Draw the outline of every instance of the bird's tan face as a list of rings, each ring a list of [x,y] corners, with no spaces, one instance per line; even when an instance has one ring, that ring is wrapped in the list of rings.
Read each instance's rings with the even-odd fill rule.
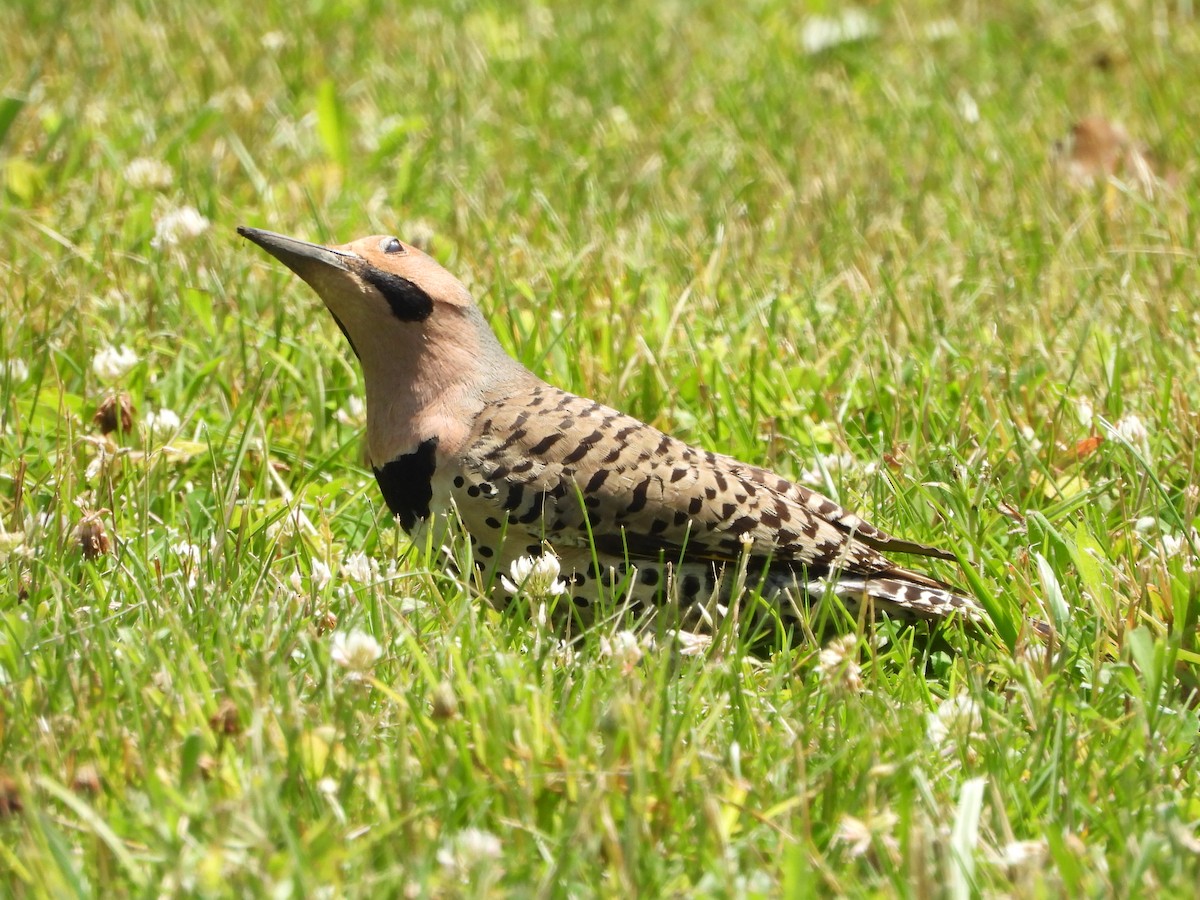
[[[239,227],[238,231],[289,267],[318,293],[348,339],[363,368],[367,391],[369,455],[382,463],[435,435],[446,445],[454,437],[440,421],[440,410],[446,403],[471,403],[470,393],[514,364],[504,353],[464,285],[424,252],[393,236],[377,235],[334,246],[324,246],[253,228]]]

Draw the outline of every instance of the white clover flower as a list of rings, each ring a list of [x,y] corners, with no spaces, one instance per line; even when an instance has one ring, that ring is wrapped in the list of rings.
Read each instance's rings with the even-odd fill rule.
[[[153,435],[165,435],[175,433],[181,426],[180,417],[173,411],[167,408],[162,408],[156,411],[148,411],[142,420],[143,426],[147,432]]]
[[[523,556],[512,562],[510,569],[511,579],[505,575],[501,577],[502,587],[513,594],[522,593],[534,599],[544,599],[565,593],[567,589],[566,584],[558,580],[561,570],[559,561],[553,554],[548,552],[536,559],[529,556]]]
[[[352,396],[347,399],[346,405],[335,412],[334,417],[338,423],[348,427],[361,427],[366,422],[366,410],[364,401],[356,396]]]
[[[712,644],[712,636],[708,634],[690,632],[681,630],[673,630],[669,629],[664,633],[672,639],[680,656],[702,656]]]
[[[857,658],[857,636],[847,635],[831,641],[821,649],[815,671],[821,680],[833,687],[845,688],[853,692],[860,692],[863,687],[861,676],[861,667]]]
[[[6,531],[1,523],[0,525],[0,561],[6,560],[7,556],[17,551],[21,548],[26,537],[25,531],[21,530],[10,532]]]
[[[961,29],[956,20],[949,18],[943,18],[928,23],[923,29],[925,38],[931,41],[939,41],[954,37],[960,33]]]
[[[961,738],[969,742],[975,735],[982,723],[980,707],[975,700],[964,694],[960,694],[941,703],[936,713],[929,714],[927,718],[927,735],[931,743],[940,746]]]
[[[346,558],[341,564],[340,573],[346,579],[355,583],[364,584],[371,582],[377,578],[379,569],[377,562],[360,551],[356,551]]]
[[[200,564],[201,548],[196,544],[184,540],[172,544],[169,548],[172,553],[179,557],[181,564],[195,566]]]
[[[1183,557],[1182,572],[1190,574],[1198,569],[1198,561],[1196,556],[1192,551],[1192,547],[1200,547],[1200,532],[1193,528],[1186,534],[1177,534],[1173,532],[1163,532],[1160,537],[1160,546],[1151,550],[1152,556],[1164,562],[1171,559]]]
[[[6,378],[15,384],[20,384],[27,380],[29,373],[28,365],[21,359],[13,358],[6,361],[0,366],[0,370]]]
[[[870,848],[874,839],[878,839],[886,850],[893,854],[900,848],[892,832],[900,817],[888,809],[870,816],[866,821],[846,814],[840,819],[833,838],[833,842],[847,845],[849,854],[853,858],[863,856]]]
[[[1090,399],[1086,398],[1079,398],[1076,402],[1076,413],[1081,425],[1088,427],[1092,427],[1094,416],[1094,408]]]
[[[610,636],[601,636],[599,640],[599,652],[601,656],[611,659],[620,669],[623,673],[627,674],[633,670],[643,657],[643,648],[637,637],[631,630],[621,630]]]
[[[1005,867],[1017,867],[1031,863],[1039,863],[1044,857],[1048,848],[1045,840],[1019,840],[1011,842],[1000,848],[995,855],[996,862]]]
[[[359,630],[348,632],[336,632],[332,638],[330,656],[334,663],[349,670],[353,675],[361,675],[369,671],[380,658],[382,654],[382,648],[376,639],[371,635]]]
[[[137,355],[125,345],[118,347],[106,346],[96,353],[92,361],[93,372],[103,381],[114,381],[120,378],[133,368],[139,361]]]
[[[1135,448],[1141,450],[1148,450],[1148,440],[1149,436],[1147,428],[1140,418],[1134,414],[1127,414],[1116,423],[1116,430],[1119,436]]]
[[[287,35],[281,31],[271,31],[261,35],[260,44],[263,49],[270,53],[275,53],[284,48],[288,41]]]
[[[857,818],[844,814],[839,821],[833,837],[834,842],[847,845],[849,854],[853,859],[866,853],[870,846],[872,839],[872,832],[865,822]]]
[[[329,566],[317,559],[311,560],[311,580],[317,591],[321,591],[330,581],[332,577],[332,573]]]
[[[801,32],[801,43],[804,51],[809,54],[814,54],[838,45],[863,39],[874,34],[878,28],[875,23],[864,11],[854,8],[848,8],[839,17],[812,16],[805,23]]]
[[[499,859],[502,854],[502,846],[499,838],[487,831],[471,827],[461,831],[445,843],[437,852],[436,859],[449,873],[465,878],[473,870],[481,866]]]
[[[210,222],[193,207],[185,206],[168,212],[156,220],[156,231],[150,245],[156,249],[175,245],[203,234],[209,227]]]
[[[126,165],[123,173],[125,181],[132,187],[136,189],[146,189],[161,190],[170,187],[173,182],[174,175],[170,166],[161,160],[147,157],[140,157],[133,160]]]
[[[1143,516],[1134,521],[1133,528],[1139,534],[1144,535],[1148,535],[1160,528],[1159,520],[1153,516]]]
[[[320,592],[328,585],[332,578],[332,573],[328,565],[313,557],[310,561],[310,570],[307,579],[311,589],[316,592]],[[290,583],[294,591],[298,593],[304,593],[305,575],[297,568],[289,578]]]
[[[1177,555],[1184,548],[1185,540],[1183,536],[1172,533],[1164,533],[1161,538],[1163,555],[1168,557]]]
[[[194,588],[198,582],[201,551],[199,546],[184,540],[172,544],[169,548],[170,552],[177,556],[181,567],[185,573],[187,588]]]
[[[979,108],[977,103],[970,93],[965,90],[960,90],[957,96],[957,107],[959,114],[963,121],[969,124],[978,124],[980,117]]]
[[[569,669],[574,667],[576,663],[576,653],[574,644],[563,639],[559,639],[551,652],[552,658],[557,663],[560,668]]]

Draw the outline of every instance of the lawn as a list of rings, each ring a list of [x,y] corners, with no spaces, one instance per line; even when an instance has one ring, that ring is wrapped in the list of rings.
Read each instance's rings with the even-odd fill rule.
[[[8,0],[0,17],[0,896],[414,896],[1193,895],[1200,880],[1197,593],[1200,582],[1200,267],[1197,263],[1200,29],[1190,3],[868,3],[859,9],[759,2],[609,4],[269,2],[54,4]],[[332,243],[381,232],[423,245],[471,288],[506,349],[546,380],[629,412],[693,443],[772,468],[831,495],[891,532],[953,550],[963,564],[927,567],[976,594],[997,625],[990,636],[877,623],[818,640],[804,629],[752,636],[729,625],[690,641],[610,616],[570,643],[529,609],[500,614],[394,525],[363,462],[362,378],[349,347],[313,292],[234,232],[239,223]],[[1049,644],[1017,636],[1026,614],[1052,624]],[[1124,126],[1106,158],[1101,119]]]

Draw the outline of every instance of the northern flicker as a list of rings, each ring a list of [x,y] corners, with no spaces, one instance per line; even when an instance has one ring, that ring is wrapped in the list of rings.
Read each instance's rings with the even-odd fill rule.
[[[883,552],[910,553],[953,561],[953,554],[887,534],[825,497],[773,473],[727,456],[692,447],[631,416],[547,384],[506,354],[464,285],[422,251],[391,236],[370,236],[339,246],[325,246],[242,226],[238,232],[267,251],[316,289],[361,363],[366,387],[368,457],[387,505],[406,532],[418,536],[431,517],[453,508],[471,540],[474,560],[485,572],[506,572],[513,561],[549,546],[558,555],[574,608],[585,611],[603,597],[615,597],[645,608],[672,601],[682,608],[728,600],[736,568],[744,564],[744,581],[779,601],[781,611],[833,593],[853,612],[865,601],[881,612],[904,619],[939,619],[958,614],[978,622],[987,621],[976,602],[934,579],[891,562]]]

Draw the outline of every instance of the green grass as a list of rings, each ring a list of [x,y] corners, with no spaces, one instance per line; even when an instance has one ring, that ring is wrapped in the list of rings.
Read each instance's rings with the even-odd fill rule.
[[[1196,627],[1200,320],[1196,177],[1200,27],[1183,4],[869,4],[875,34],[810,55],[802,47],[807,11],[785,4],[442,4],[415,11],[379,3],[59,5],[16,0],[0,9],[0,358],[25,363],[0,375],[0,895],[655,895],[1192,894],[1200,878]],[[605,622],[565,649],[528,614],[498,615],[394,528],[360,459],[361,426],[344,412],[363,386],[343,337],[308,289],[234,234],[238,223],[338,242],[374,232],[419,238],[472,288],[505,346],[547,380],[614,405],[689,440],[808,480],[893,532],[953,549],[970,568],[934,570],[975,590],[1008,636],[1026,612],[1056,624],[1054,651],[880,625],[832,659],[794,634],[759,656],[728,632],[700,655],[683,655],[663,637],[640,657],[608,653],[623,622]],[[1174,191],[1069,185],[1050,148],[1087,113],[1116,118],[1179,174]],[[131,394],[138,423],[115,439],[102,466],[92,414],[110,388]],[[332,622],[376,637],[383,655],[361,681],[334,660]],[[165,214],[191,205],[211,226],[174,246],[151,242]],[[99,509],[113,552],[85,561],[73,529]],[[128,345],[139,362],[109,382],[91,364],[107,344]],[[168,165],[171,183],[154,188],[126,167],[142,156]],[[148,436],[139,423],[162,408],[179,414],[179,431]],[[341,569],[359,551],[378,567],[364,584]]]

